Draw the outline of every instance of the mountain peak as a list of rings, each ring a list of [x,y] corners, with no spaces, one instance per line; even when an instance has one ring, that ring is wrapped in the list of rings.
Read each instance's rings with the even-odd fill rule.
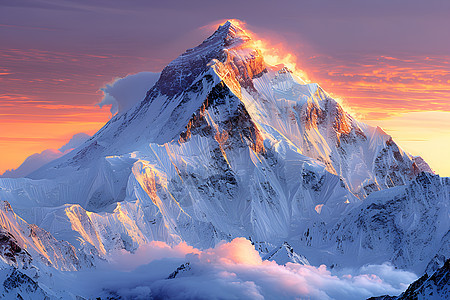
[[[222,62],[225,63],[230,57],[230,51],[239,51],[239,61],[250,52],[258,52],[257,56],[261,56],[259,50],[256,49],[249,34],[236,24],[237,22],[229,20],[218,28],[213,34],[196,47],[188,49],[182,54],[163,69],[160,79],[155,86],[161,93],[170,97],[188,88],[197,77],[200,74],[208,70],[210,61]],[[242,49],[248,50],[243,53]],[[236,55],[231,56],[236,57]]]
[[[250,40],[251,39],[249,35],[246,31],[241,28],[235,20],[229,20],[222,25],[219,26],[219,27],[216,31],[212,36],[218,35],[224,38],[228,41],[236,39],[246,40]]]
[[[240,27],[236,21],[232,20],[228,20],[228,21],[218,27],[216,31],[212,35],[207,38],[199,45],[193,48],[188,49],[176,59],[168,65],[178,64],[184,59],[197,55],[209,56],[208,54],[212,52],[214,55],[217,51],[221,51],[225,49],[231,48],[240,44],[251,40],[250,36],[245,30]]]

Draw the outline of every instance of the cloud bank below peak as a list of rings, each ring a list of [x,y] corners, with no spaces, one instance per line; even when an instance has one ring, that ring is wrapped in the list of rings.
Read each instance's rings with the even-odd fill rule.
[[[171,246],[163,242],[155,241],[142,246],[133,254],[120,250],[108,257],[112,264],[106,264],[93,271],[85,272],[77,278],[77,282],[85,297],[108,297],[112,295],[129,299],[244,299],[363,299],[386,294],[397,295],[404,291],[411,282],[417,279],[416,275],[408,271],[396,269],[390,264],[368,265],[358,269],[335,271],[329,269],[324,265],[316,267],[292,263],[281,265],[273,261],[263,260],[250,241],[244,238],[236,238],[229,242],[221,242],[213,248],[201,250],[192,247],[183,242],[178,245]],[[101,276],[103,280],[101,285],[94,279]],[[67,281],[61,277],[61,283]]]

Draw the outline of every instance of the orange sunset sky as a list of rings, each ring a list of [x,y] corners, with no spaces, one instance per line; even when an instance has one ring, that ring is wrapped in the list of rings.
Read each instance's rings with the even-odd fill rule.
[[[361,121],[382,127],[404,149],[414,155],[421,155],[440,176],[450,176],[450,44],[449,40],[450,16],[449,6],[441,1],[431,1],[426,8],[418,1],[411,1],[407,9],[381,1],[375,6],[363,6],[351,1],[343,1],[342,7],[335,6],[330,0],[317,14],[316,4],[300,1],[280,1],[286,6],[267,6],[257,11],[247,2],[237,13],[224,6],[221,10],[205,4],[200,11],[187,6],[180,1],[178,8],[132,1],[125,9],[121,2],[112,1],[100,6],[81,1],[76,4],[65,0],[58,5],[50,5],[44,1],[20,2],[16,5],[3,3],[0,7],[0,124],[0,175],[7,169],[17,168],[29,155],[51,148],[58,149],[76,133],[83,132],[93,135],[111,116],[108,107],[99,108],[95,104],[102,100],[101,88],[116,78],[143,71],[158,72],[173,59],[185,50],[198,44],[212,32],[212,25],[230,16],[244,20],[250,30],[263,39],[269,54],[290,59],[313,82],[317,82],[343,104],[345,108]],[[389,7],[389,11],[381,9],[379,5]]]

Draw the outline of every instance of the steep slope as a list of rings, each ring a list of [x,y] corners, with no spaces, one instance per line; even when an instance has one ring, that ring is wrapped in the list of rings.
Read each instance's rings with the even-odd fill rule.
[[[68,291],[60,290],[52,277],[56,274],[68,273],[66,271],[76,271],[92,269],[100,257],[94,253],[87,253],[78,250],[66,241],[57,240],[49,233],[37,226],[28,224],[15,214],[8,202],[2,200],[0,207],[0,298],[9,299],[58,299],[77,298]],[[57,294],[47,286],[49,285],[56,288]]]
[[[93,266],[95,257],[81,252],[65,241],[58,241],[49,233],[33,224],[29,225],[15,214],[8,202],[2,201],[0,204],[0,216],[1,258],[3,262],[16,268],[22,268],[27,269],[31,267],[31,263],[33,259],[37,260],[37,264],[42,264],[62,270],[79,270],[83,268],[88,268]]]
[[[25,274],[14,268],[12,268],[5,270],[0,270],[0,278],[6,278],[0,288],[0,296],[5,299],[41,299],[46,300],[50,299],[49,295],[40,287],[38,283],[31,278]]]
[[[450,251],[449,231],[450,225],[450,207],[449,203],[450,195],[450,183],[449,178],[444,178],[428,173],[422,173],[407,185],[374,193],[365,199],[361,205],[346,215],[331,228],[316,223],[309,227],[300,238],[303,244],[309,247],[326,249],[328,253],[333,253],[334,257],[329,261],[335,263],[346,260],[343,264],[356,266],[366,263],[381,263],[388,261],[401,268],[408,269],[420,274],[435,255],[448,258]]]
[[[275,136],[280,135],[286,138],[296,146],[301,153],[324,164],[329,172],[340,176],[348,188],[354,193],[364,196],[372,191],[403,183],[414,176],[413,171],[413,162],[397,163],[392,151],[389,149],[390,137],[379,130],[360,123],[344,112],[338,103],[327,95],[317,84],[303,84],[301,79],[295,77],[288,69],[284,68],[276,72],[269,71],[253,81],[257,92],[243,93],[243,100],[249,108],[253,119],[267,132]],[[389,170],[394,167],[402,169],[400,172],[393,172]],[[406,155],[399,152],[398,159]],[[398,152],[398,148],[392,150]]]

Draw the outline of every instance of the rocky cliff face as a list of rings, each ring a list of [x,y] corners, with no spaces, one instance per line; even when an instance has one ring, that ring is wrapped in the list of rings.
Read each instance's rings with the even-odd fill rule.
[[[4,228],[0,228],[0,255],[4,263],[11,266],[18,267],[28,268],[31,263],[32,259],[31,255],[25,250],[20,247],[15,237]]]

